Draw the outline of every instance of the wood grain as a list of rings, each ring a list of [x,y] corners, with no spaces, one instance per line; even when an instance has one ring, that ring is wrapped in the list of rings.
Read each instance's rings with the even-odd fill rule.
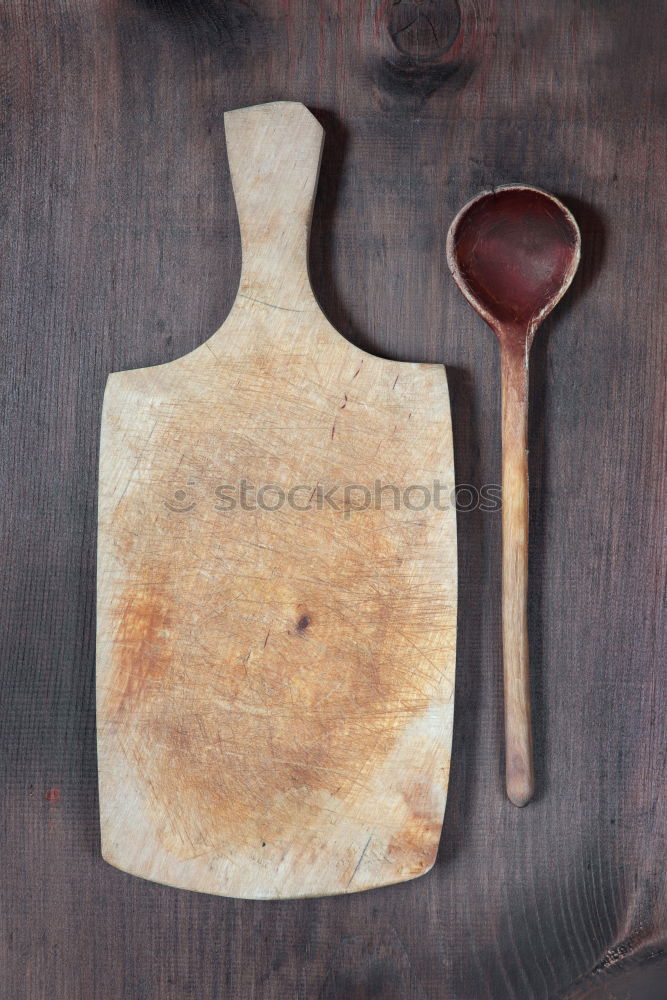
[[[529,385],[528,350],[518,355],[501,343],[501,366],[502,530],[502,577],[501,590],[503,646],[503,690],[505,743],[504,752],[506,790],[510,800],[517,806],[527,805],[535,793],[529,655],[528,610],[529,583],[528,568],[529,545],[528,408]]]
[[[444,367],[386,361],[365,353],[335,332],[315,300],[307,273],[308,238],[323,136],[321,125],[300,102],[275,102],[226,113],[226,136],[244,259],[238,295],[224,324],[196,350],[165,365],[112,374],[106,385],[101,431],[97,577],[97,718],[102,854],[122,870],[179,887],[253,899],[311,896],[368,889],[423,875],[435,862],[445,806],[452,731],[456,627],[456,526],[454,506],[430,502],[435,482],[448,496],[454,485],[452,435]]]
[[[476,196],[461,209],[450,226],[447,238],[447,260],[452,277],[470,304],[494,332],[499,341],[501,364],[502,534],[502,597],[503,691],[505,726],[505,770],[508,799],[518,806],[524,806],[534,797],[534,777],[528,630],[529,482],[528,442],[529,356],[535,333],[569,287],[580,260],[580,231],[570,211],[552,195],[528,186],[500,186]]]
[[[1,8],[2,222],[3,603],[2,613],[0,983],[10,1000],[200,1000],[369,999],[398,1000],[663,1000],[666,960],[663,550],[665,343],[660,324],[665,287],[661,256],[665,201],[663,15],[660,4],[565,0],[561,3],[460,3],[460,33],[423,57],[429,10],[448,23],[454,3],[410,5],[420,16],[398,51],[391,5],[274,0],[246,5],[208,0],[8,0]],[[95,516],[99,413],[107,373],[170,361],[201,345],[229,312],[240,278],[240,239],[225,154],[223,111],[275,99],[294,99],[313,107],[327,132],[309,256],[313,288],[328,318],[354,345],[392,359],[447,364],[452,407],[457,480],[479,488],[500,478],[498,348],[453,286],[446,269],[444,236],[456,211],[480,189],[517,180],[555,192],[574,213],[582,228],[582,264],[571,291],[543,328],[531,354],[530,473],[530,630],[538,795],[526,811],[512,808],[503,791],[499,512],[474,509],[458,517],[460,588],[454,743],[442,851],[426,878],[349,897],[265,903],[229,901],[155,885],[114,870],[100,858],[94,711]]]

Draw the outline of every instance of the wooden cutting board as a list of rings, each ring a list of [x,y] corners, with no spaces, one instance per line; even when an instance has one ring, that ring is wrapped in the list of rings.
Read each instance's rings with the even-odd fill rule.
[[[224,325],[194,352],[168,364],[110,375],[105,394],[101,435],[98,565],[97,705],[102,854],[108,862],[128,872],[179,887],[252,899],[354,892],[426,873],[436,856],[445,805],[452,729],[456,614],[456,526],[449,496],[455,482],[446,374],[442,366],[392,362],[369,355],[343,339],[326,320],[313,295],[307,274],[307,244],[322,142],[322,128],[302,104],[283,102],[229,112],[224,121],[242,240],[242,276],[236,301]]]

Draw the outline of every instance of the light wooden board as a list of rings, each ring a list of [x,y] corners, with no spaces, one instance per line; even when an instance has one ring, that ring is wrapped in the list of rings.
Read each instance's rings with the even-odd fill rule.
[[[348,892],[408,879],[428,871],[436,856],[446,798],[452,726],[456,615],[456,524],[449,493],[455,483],[446,375],[443,366],[383,361],[344,341],[321,312],[307,278],[307,243],[322,142],[322,127],[301,104],[283,102],[230,112],[225,117],[228,152],[241,229],[243,260],[238,296],[224,325],[193,353],[168,364],[110,375],[105,395],[101,439],[98,562],[97,710],[102,851],[107,861],[133,874],[182,887],[234,896],[267,898]]]

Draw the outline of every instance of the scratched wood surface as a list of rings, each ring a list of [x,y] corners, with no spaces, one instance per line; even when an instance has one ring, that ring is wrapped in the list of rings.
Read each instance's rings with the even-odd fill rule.
[[[242,271],[238,294],[224,324],[197,349],[167,364],[111,374],[105,391],[100,442],[97,571],[96,710],[102,856],[124,871],[182,888],[252,899],[307,897],[370,889],[424,875],[436,860],[447,793],[453,716],[456,625],[456,514],[452,503],[426,503],[435,481],[446,498],[454,487],[452,434],[445,367],[380,359],[351,344],[332,327],[315,299],[308,277],[308,239],[323,138],[322,126],[302,103],[281,101],[227,112],[225,134],[242,244]]]
[[[3,996],[29,1000],[275,998],[382,1000],[664,1000],[666,963],[664,631],[662,627],[661,489],[665,485],[661,246],[665,188],[661,4],[607,0],[386,3],[222,2],[215,0],[8,0],[1,9],[2,154],[3,520],[2,681],[0,975]],[[100,857],[94,713],[94,603],[97,434],[106,373],[169,361],[200,345],[231,307],[240,272],[240,243],[224,149],[223,110],[276,99],[297,99],[314,108],[327,133],[310,257],[312,283],[327,316],[355,345],[392,359],[448,364],[458,481],[479,487],[499,477],[497,348],[451,283],[445,264],[445,230],[458,208],[481,188],[519,180],[554,192],[573,210],[583,231],[582,264],[568,297],[547,321],[532,351],[530,619],[538,794],[524,811],[510,806],[502,791],[499,514],[476,509],[458,515],[460,577],[456,707],[452,766],[443,842],[435,867],[425,878],[352,896],[292,902],[233,902],[148,883],[110,868]]]

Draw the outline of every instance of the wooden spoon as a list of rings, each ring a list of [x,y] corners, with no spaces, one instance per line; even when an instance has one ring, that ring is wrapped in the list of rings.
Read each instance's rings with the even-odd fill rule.
[[[503,551],[502,600],[505,712],[505,760],[507,796],[516,806],[524,806],[534,793],[527,616],[528,552],[528,455],[527,451],[528,357],[536,329],[565,293],[576,271],[580,256],[580,232],[571,212],[555,197],[532,187],[512,185],[485,192],[468,203],[454,219],[447,237],[447,257],[452,276],[469,302],[493,330],[500,342],[502,373],[502,515]]]

